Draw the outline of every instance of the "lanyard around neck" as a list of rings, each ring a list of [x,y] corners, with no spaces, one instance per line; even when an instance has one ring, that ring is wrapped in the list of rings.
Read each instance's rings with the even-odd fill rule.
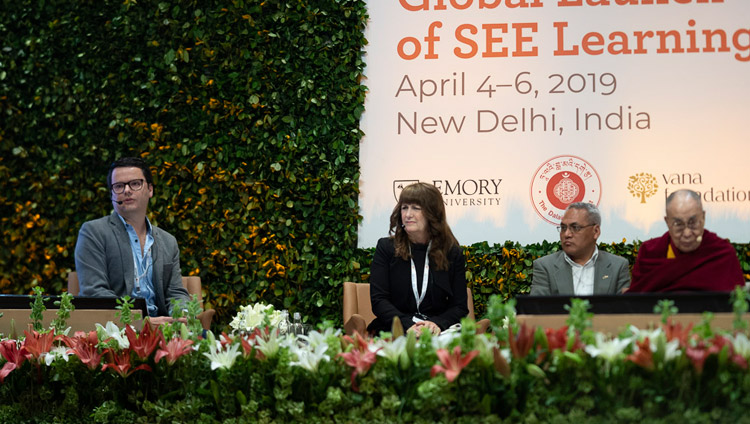
[[[149,272],[152,266],[153,261],[151,255],[151,248],[146,250],[146,254],[140,262],[140,267],[139,265],[138,258],[134,258],[135,272],[135,288],[138,293],[141,289],[141,281],[147,278]],[[140,268],[144,268],[143,272],[138,271]]]
[[[428,283],[429,267],[429,253],[431,245],[431,240],[427,247],[425,255],[423,277],[423,283],[421,289],[421,294],[418,289],[416,268],[411,250],[411,245],[409,245],[411,268],[411,277],[412,287],[417,307],[417,312],[419,312],[419,307],[425,297]]]

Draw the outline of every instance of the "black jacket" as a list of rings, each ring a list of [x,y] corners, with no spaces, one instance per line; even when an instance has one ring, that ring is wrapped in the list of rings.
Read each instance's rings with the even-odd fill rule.
[[[418,311],[411,281],[411,262],[395,256],[395,247],[392,238],[383,238],[378,241],[371,267],[370,284],[370,298],[373,312],[377,318],[367,327],[370,332],[391,331],[393,316],[398,316],[405,330],[413,325],[412,317]],[[447,271],[438,270],[431,260],[427,291],[419,311],[443,330],[458,322],[468,314],[464,256],[460,247],[456,246],[449,251],[448,258],[450,265]],[[422,272],[424,262],[414,260],[418,273]],[[415,259],[418,259],[418,245],[412,245]]]

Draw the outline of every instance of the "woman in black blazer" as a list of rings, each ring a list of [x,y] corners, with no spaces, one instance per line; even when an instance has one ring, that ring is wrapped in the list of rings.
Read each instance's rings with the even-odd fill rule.
[[[399,200],[390,217],[390,237],[383,238],[378,241],[371,268],[370,283],[370,298],[375,319],[368,327],[368,331],[376,334],[382,331],[390,331],[394,317],[398,316],[405,330],[422,332],[427,330],[436,335],[459,321],[468,314],[465,272],[465,259],[461,248],[446,221],[445,206],[440,192],[435,186],[424,183],[417,183],[405,187],[400,194]]]

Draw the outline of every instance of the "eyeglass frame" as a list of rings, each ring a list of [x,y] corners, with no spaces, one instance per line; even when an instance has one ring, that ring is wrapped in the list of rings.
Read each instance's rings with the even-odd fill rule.
[[[590,227],[598,225],[598,224],[579,225],[576,223],[574,223],[570,225],[564,224],[562,224],[556,227],[558,231],[560,234],[564,234],[569,228],[573,234],[577,234],[581,232],[584,228]]]
[[[673,218],[665,217],[668,221],[668,227],[673,230],[679,234],[685,231],[685,229],[689,229],[692,231],[702,228],[704,218],[696,216],[693,216],[688,219],[687,223],[678,218]],[[671,219],[671,224],[669,221]],[[677,226],[682,225],[679,227]]]
[[[141,178],[139,179],[134,179],[127,182],[119,182],[111,184],[111,189],[112,193],[116,194],[120,194],[124,193],[126,185],[133,191],[141,191],[145,184],[145,178]],[[132,184],[136,182],[140,184],[140,188],[134,188]],[[121,190],[117,191],[115,187],[122,184]]]

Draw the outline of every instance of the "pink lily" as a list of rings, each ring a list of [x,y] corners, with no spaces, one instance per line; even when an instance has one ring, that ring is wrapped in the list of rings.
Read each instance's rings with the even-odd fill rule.
[[[166,357],[167,362],[170,366],[174,364],[178,358],[188,353],[192,350],[191,346],[194,342],[191,340],[185,340],[177,338],[173,338],[167,343],[162,336],[160,343],[161,348],[156,352],[155,361],[157,364],[161,358]]]
[[[26,337],[23,343],[23,345],[31,356],[31,358],[38,359],[44,354],[48,353],[52,348],[53,343],[57,338],[53,332],[50,332],[42,334],[32,330],[30,334],[26,329],[24,333]]]
[[[449,382],[453,382],[458,376],[463,368],[465,368],[479,353],[478,349],[471,351],[462,357],[461,346],[455,346],[452,353],[448,353],[447,349],[438,349],[437,354],[438,358],[443,365],[434,365],[431,370],[431,377],[435,377],[439,373],[444,373],[446,378]]]
[[[524,358],[529,354],[534,342],[534,333],[535,331],[533,327],[529,327],[523,322],[520,327],[517,337],[514,337],[513,331],[511,326],[508,327],[510,348],[513,358]]]
[[[74,337],[70,338],[67,337],[63,338],[63,342],[71,349],[67,353],[74,353],[79,359],[83,363],[91,370],[93,370],[97,368],[101,361],[102,355],[97,347],[98,343],[98,339],[95,330],[88,333],[80,332],[76,332]]]
[[[691,336],[690,335],[693,327],[693,323],[691,323],[686,327],[684,329],[681,323],[673,323],[671,318],[669,318],[666,325],[661,325],[666,335],[667,341],[671,341],[675,339],[679,340],[680,347],[687,347]]]
[[[710,354],[704,343],[701,341],[694,347],[688,346],[685,350],[685,355],[689,358],[698,374],[702,374],[704,364],[706,359]]]
[[[30,355],[24,346],[19,349],[16,340],[6,340],[1,342],[0,343],[0,353],[7,361],[0,370],[0,384],[4,382],[4,378],[8,376],[11,372],[22,365],[22,364]]]
[[[131,349],[125,349],[115,352],[111,349],[107,349],[105,353],[109,361],[102,366],[102,371],[105,371],[108,367],[112,369],[120,375],[121,377],[126,378],[134,372],[138,370],[142,370],[151,371],[151,369],[148,365],[144,364],[141,365],[132,369],[131,358]]]
[[[130,347],[136,354],[139,358],[143,360],[148,358],[158,345],[162,334],[160,328],[152,329],[150,325],[144,325],[139,336],[138,337],[132,327],[128,325],[124,330],[129,341]]]
[[[748,369],[748,364],[746,359],[735,351],[734,346],[730,340],[725,337],[720,335],[715,335],[711,340],[712,345],[709,349],[709,354],[716,354],[720,353],[723,348],[726,347],[728,351],[728,356],[731,361],[744,370]]]
[[[651,350],[649,339],[647,336],[642,342],[636,342],[638,349],[632,354],[627,356],[626,359],[648,370],[653,370],[655,366],[653,358],[653,353]]]
[[[344,339],[353,344],[359,345],[358,347],[346,353],[339,353],[338,356],[343,357],[347,365],[348,365],[354,368],[351,375],[351,379],[352,389],[356,392],[360,391],[356,382],[356,375],[364,375],[376,361],[377,357],[376,352],[370,351],[367,342],[360,337],[359,333],[356,333],[356,342],[348,336],[344,336]]]
[[[536,361],[539,365],[546,359],[547,355],[555,350],[568,351],[568,326],[563,326],[556,330],[548,328],[544,330],[547,341],[548,350],[540,352]],[[569,352],[573,352],[584,349],[584,346],[579,337],[577,331],[575,337]]]

